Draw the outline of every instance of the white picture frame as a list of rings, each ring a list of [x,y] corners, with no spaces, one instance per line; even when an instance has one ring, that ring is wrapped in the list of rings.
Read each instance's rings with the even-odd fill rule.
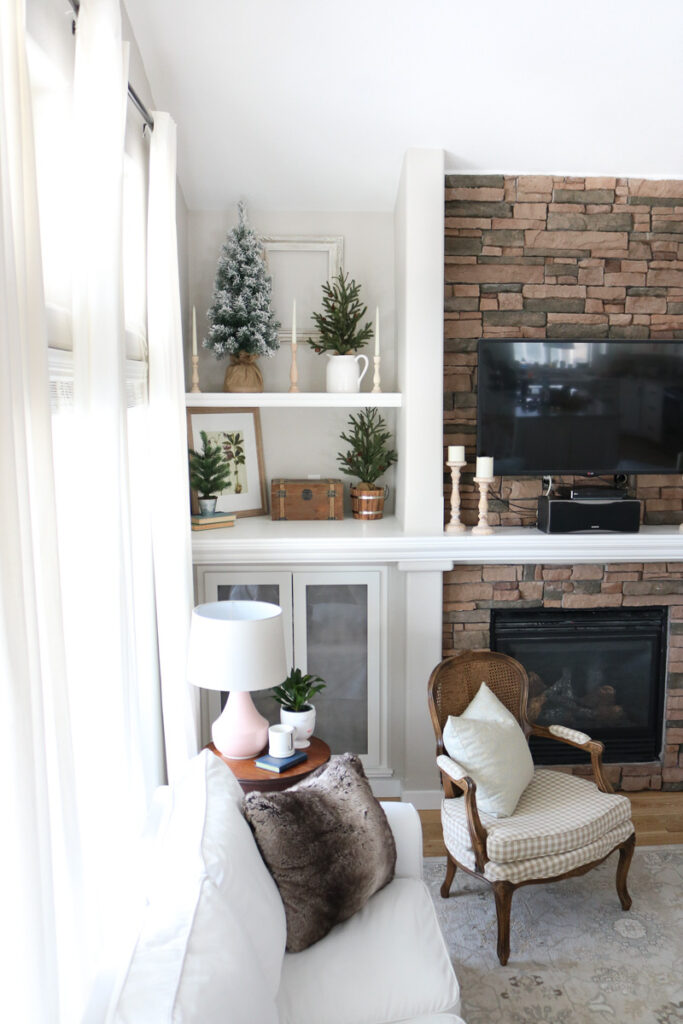
[[[281,325],[277,336],[281,344],[291,342],[292,302],[297,299],[297,340],[301,341],[307,338],[317,338],[319,334],[310,315],[321,308],[322,298],[322,285],[343,270],[343,236],[263,235],[261,239],[265,261],[273,284],[272,307]]]

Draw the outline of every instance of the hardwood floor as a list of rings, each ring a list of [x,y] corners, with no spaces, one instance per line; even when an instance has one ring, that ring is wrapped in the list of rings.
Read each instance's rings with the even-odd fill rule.
[[[662,845],[683,843],[683,792],[663,792],[647,791],[627,794],[631,801],[638,845]],[[422,824],[424,857],[445,855],[440,820],[440,810],[423,810],[419,812]]]

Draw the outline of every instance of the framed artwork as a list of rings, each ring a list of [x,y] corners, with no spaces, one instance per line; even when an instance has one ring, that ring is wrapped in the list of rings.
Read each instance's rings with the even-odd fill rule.
[[[322,298],[322,286],[340,271],[343,265],[343,236],[286,236],[266,235],[261,237],[265,260],[272,279],[272,305],[275,313],[282,326],[277,335],[281,343],[291,342],[292,300],[297,299],[297,333],[300,341],[306,337],[316,338],[319,333],[311,317],[312,312],[320,310]]]
[[[201,431],[205,431],[211,441],[221,446],[230,472],[229,484],[218,496],[217,511],[233,512],[239,517],[267,515],[266,486],[259,408],[242,408],[236,409],[191,407],[187,409],[188,446],[195,450],[202,450]],[[192,511],[195,515],[199,512],[196,491],[191,492]]]

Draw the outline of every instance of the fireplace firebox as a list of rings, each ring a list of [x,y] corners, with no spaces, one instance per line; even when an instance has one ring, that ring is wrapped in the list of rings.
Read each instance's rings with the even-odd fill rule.
[[[491,609],[491,648],[512,656],[528,670],[530,684],[528,718],[540,725],[559,724],[584,731],[605,743],[604,761],[615,763],[656,761],[661,755],[667,628],[667,609],[660,607],[583,610],[547,609]],[[571,764],[585,761],[585,753],[545,739],[531,738],[531,750],[536,764]]]

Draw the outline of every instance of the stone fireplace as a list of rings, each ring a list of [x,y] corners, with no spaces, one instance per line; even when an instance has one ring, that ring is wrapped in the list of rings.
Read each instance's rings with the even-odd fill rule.
[[[530,673],[536,672],[542,683],[559,684],[553,698],[556,709],[561,694],[584,708],[583,718],[573,724],[612,746],[605,759],[607,775],[616,788],[627,790],[658,789],[683,789],[683,566],[679,563],[630,563],[560,565],[526,564],[459,566],[444,575],[444,657],[469,649],[502,646],[492,634],[492,618],[499,623],[506,613],[538,611],[542,620],[559,610],[569,613],[569,622],[577,622],[576,613],[597,610],[616,613],[638,611],[643,632],[629,652],[642,674],[644,668],[661,669],[661,690],[645,690],[639,711],[624,712],[635,726],[629,730],[617,709],[637,697],[632,680],[626,688],[604,674],[620,672],[618,660],[610,665],[602,658],[608,647],[607,630],[612,628],[610,614],[602,617],[602,637],[600,663],[594,651],[569,688],[562,682],[562,665],[557,672],[532,658],[528,649],[515,652]],[[590,774],[587,763],[573,763],[565,748],[555,745],[563,753],[562,768],[577,774]],[[592,703],[613,720],[609,722],[589,721]],[[532,675],[532,700],[542,692]],[[648,649],[646,642],[658,635],[660,640]],[[600,692],[600,687],[614,687],[614,694]],[[539,750],[537,760],[544,760],[545,751]],[[592,661],[595,675],[586,673]],[[619,738],[621,745],[611,743]]]
[[[683,182],[607,177],[448,175],[445,184],[444,408],[444,463],[446,445],[465,445],[468,464],[461,477],[461,516],[468,525],[476,524],[478,499],[472,476],[476,451],[477,347],[478,338],[596,338],[657,340],[683,338]],[[444,656],[465,649],[491,647],[491,615],[499,610],[663,609],[663,694],[658,695],[661,736],[651,738],[657,757],[641,750],[606,767],[612,782],[624,790],[683,789],[683,561],[627,561],[608,564],[543,564],[543,544],[549,540],[541,534],[525,564],[463,565],[444,575]],[[494,480],[489,520],[492,526],[533,526],[542,479],[505,477]],[[642,502],[646,526],[683,523],[683,487],[679,476],[641,476],[630,479],[631,488]],[[444,475],[444,494],[448,508],[451,476]],[[589,769],[565,762],[565,770],[582,773]],[[581,537],[575,536],[576,552],[581,557]],[[573,483],[571,476],[554,482]]]

